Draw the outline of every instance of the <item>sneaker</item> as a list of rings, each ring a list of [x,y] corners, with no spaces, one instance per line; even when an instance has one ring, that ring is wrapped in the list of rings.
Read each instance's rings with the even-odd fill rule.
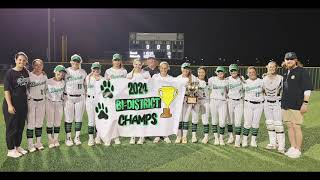
[[[16,150],[14,149],[12,150],[8,150],[7,156],[10,157],[15,158],[17,158],[23,155]]]
[[[229,136],[227,143],[228,144],[232,144],[234,142],[234,138],[232,134],[231,136]]]
[[[55,147],[59,147],[60,145],[58,140],[56,140],[54,144]]]
[[[36,149],[33,144],[30,144],[28,147],[28,151],[31,152],[35,152],[36,150]]]
[[[55,147],[54,143],[50,143],[48,146],[50,149],[54,147]]]
[[[220,139],[216,138],[214,140],[214,145],[219,145],[219,140]]]
[[[294,149],[296,150],[292,151],[292,153],[288,154],[288,157],[293,158],[299,158],[301,155],[301,151],[298,149]]]
[[[116,145],[120,145],[121,143],[119,138],[116,138],[114,141]]]
[[[286,157],[287,156],[292,153],[295,149],[294,147],[290,147],[287,151],[288,152],[285,152]]]
[[[240,142],[235,142],[234,146],[238,148],[240,148]]]
[[[253,147],[257,147],[257,144],[255,140],[251,140],[250,146]]]
[[[76,136],[74,140],[75,145],[80,145],[81,144],[80,137],[78,136]]]
[[[186,144],[187,142],[187,137],[183,137],[182,140],[182,144]]]
[[[44,149],[44,145],[43,147],[42,143],[36,143],[35,146],[35,148],[39,150],[43,150]]]
[[[160,137],[156,137],[153,142],[154,143],[158,143],[160,141]]]
[[[208,137],[204,137],[202,140],[203,145],[204,144],[207,144],[208,142]]]
[[[285,154],[285,149],[278,149],[278,152],[282,154]]]
[[[272,150],[276,149],[276,145],[271,144],[267,144],[266,149],[271,150]]]
[[[144,137],[140,137],[137,143],[138,144],[140,145],[144,143]]]
[[[238,148],[240,147],[240,145],[241,139],[239,135],[236,135],[235,142],[234,146]]]
[[[109,142],[105,142],[104,145],[106,146],[110,146],[112,144]]]
[[[17,147],[16,150],[17,152],[23,155],[27,154],[29,152],[20,147]]]
[[[224,141],[223,136],[220,136],[219,140],[219,144],[222,146],[226,145],[225,144]]]
[[[88,142],[88,146],[93,146],[94,144],[94,139],[93,138],[89,138]]]
[[[171,144],[171,139],[170,141],[169,137],[165,137],[164,140],[165,142],[169,144],[170,142]]]
[[[130,140],[129,144],[135,144],[135,137],[131,137]]]
[[[65,143],[67,146],[72,146],[74,144],[71,138],[68,138]]]
[[[95,140],[95,144],[101,144],[101,140],[100,137],[96,137]]]
[[[192,136],[192,143],[196,143],[197,141],[197,137],[196,136]]]
[[[177,144],[181,143],[181,136],[177,136],[176,140],[175,141],[176,145]]]

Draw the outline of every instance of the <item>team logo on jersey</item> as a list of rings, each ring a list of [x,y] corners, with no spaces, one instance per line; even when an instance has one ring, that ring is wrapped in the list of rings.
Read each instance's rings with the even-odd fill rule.
[[[295,79],[295,75],[293,75],[292,74],[291,79]]]
[[[100,88],[103,93],[103,97],[106,98],[113,98],[113,96],[114,86],[110,83],[112,82],[108,81],[104,80],[101,86],[100,87]]]
[[[28,84],[29,82],[29,78],[28,77],[26,78],[22,76],[20,76],[17,80],[18,87],[19,86],[24,86]]]
[[[98,103],[98,104],[95,108],[95,110],[98,115],[98,119],[103,119],[107,120],[108,118],[108,114],[107,116],[108,111],[107,107],[104,106],[104,103]]]

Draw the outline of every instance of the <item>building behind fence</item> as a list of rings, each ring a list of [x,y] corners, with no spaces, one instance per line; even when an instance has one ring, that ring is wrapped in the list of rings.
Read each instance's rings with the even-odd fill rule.
[[[309,73],[313,83],[314,89],[319,90],[320,88],[320,67],[305,67],[305,68]],[[49,78],[53,77],[53,70],[56,65],[61,64],[65,66],[65,67],[69,67],[71,63],[67,62],[63,63],[59,62],[49,62],[51,63],[46,62],[44,65],[44,70],[47,74]],[[170,67],[169,74],[175,77],[181,74],[180,65],[171,65]],[[6,70],[10,68],[10,64],[8,67],[8,65],[6,66],[1,66],[6,68],[0,68],[0,84],[3,84],[3,80]],[[205,66],[207,70],[207,77],[211,77],[215,74],[214,72],[217,66]],[[261,77],[263,73],[266,73],[267,68],[263,67],[259,66],[260,67],[256,67],[257,71],[258,77]],[[90,73],[91,63],[82,63],[81,68],[85,69],[87,73]],[[100,63],[102,64],[102,68],[101,75],[103,76],[106,69],[110,68],[113,65],[105,63]],[[248,66],[240,66],[239,68],[240,74],[247,78],[246,74],[246,70]],[[200,66],[191,66],[193,74],[197,76],[197,68]],[[124,66],[127,70],[129,73],[132,69],[132,65],[125,64]],[[281,68],[280,67],[278,73],[282,73],[283,69]],[[227,65],[225,68],[228,69]]]

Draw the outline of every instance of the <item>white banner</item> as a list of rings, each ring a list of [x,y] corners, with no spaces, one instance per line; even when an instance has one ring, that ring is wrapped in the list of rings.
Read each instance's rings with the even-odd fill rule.
[[[183,102],[185,91],[185,87],[186,81],[179,79],[173,78],[170,80],[156,80],[152,79],[148,80],[144,79],[134,79],[130,80],[126,79],[112,79],[109,81],[104,81],[100,87],[102,92],[98,97],[98,102],[95,109],[97,118],[96,125],[98,133],[104,142],[108,142],[112,139],[119,136],[128,137],[153,136],[166,136],[176,134],[178,129],[179,121],[181,115]]]

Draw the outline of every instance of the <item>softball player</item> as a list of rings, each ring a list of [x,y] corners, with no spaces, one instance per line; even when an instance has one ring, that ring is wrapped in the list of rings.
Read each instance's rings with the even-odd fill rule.
[[[228,78],[227,76],[228,88],[228,95],[227,93],[228,98],[227,100],[228,104],[229,118],[227,118],[228,130],[229,138],[227,142],[229,144],[233,143],[234,140],[233,135],[233,123],[235,127],[236,136],[235,137],[235,147],[240,147],[241,135],[241,122],[243,114],[243,83],[245,82],[242,76],[239,76],[238,71],[239,70],[237,65],[232,63],[229,67],[230,76]]]
[[[189,124],[189,117],[191,113],[191,109],[192,109],[194,105],[192,104],[188,104],[187,101],[187,93],[186,95],[183,104],[182,113],[181,117],[180,117],[178,130],[177,137],[175,141],[175,143],[181,143],[181,141],[182,139],[182,143],[185,144],[187,143],[187,136]],[[193,75],[190,67],[190,63],[183,63],[181,67],[181,72],[183,73],[176,78],[180,78],[190,82],[198,82],[197,78]],[[182,134],[182,138],[181,138],[181,134]]]
[[[135,78],[140,79],[138,78],[150,79],[151,77],[149,72],[148,71],[144,71],[142,68],[143,65],[140,59],[134,59],[133,62],[133,70],[129,73],[128,73],[126,78],[129,79],[133,79]],[[144,137],[140,137],[137,143],[138,144],[143,144],[144,142]],[[135,144],[135,137],[131,137],[129,144]]]
[[[212,128],[214,135],[214,145],[225,145],[224,141],[225,125],[227,113],[227,103],[226,99],[227,95],[227,87],[228,83],[226,79],[224,78],[225,74],[225,70],[222,66],[218,66],[215,72],[217,76],[209,78],[208,83],[211,90],[210,101],[210,106],[212,121]],[[218,138],[218,131],[217,127],[219,121],[219,132],[220,136]]]
[[[66,83],[64,95],[65,95],[65,104],[64,108],[65,120],[66,142],[66,146],[72,146],[73,142],[71,138],[71,133],[72,123],[75,118],[75,135],[74,142],[77,146],[81,144],[80,137],[80,133],[82,125],[82,118],[85,108],[85,78],[88,74],[84,70],[80,68],[82,62],[82,58],[79,55],[75,54],[71,58],[70,65],[71,63],[71,67],[67,68],[66,71],[65,81]]]
[[[193,143],[197,142],[197,138],[196,135],[198,119],[199,117],[197,113],[200,113],[200,109],[201,111],[202,122],[204,127],[204,138],[202,139],[202,143],[207,144],[208,140],[209,129],[209,125],[208,121],[210,108],[209,103],[209,91],[208,86],[206,80],[206,71],[205,67],[199,67],[198,70],[198,76],[197,78],[199,82],[198,100],[199,100],[192,110],[192,141]]]
[[[30,83],[30,88],[28,94],[28,111],[27,128],[26,135],[27,133],[28,146],[28,150],[33,153],[36,149],[41,150],[45,149],[44,148],[41,142],[42,128],[43,122],[45,115],[45,93],[47,77],[43,72],[43,61],[40,59],[35,59],[32,63],[33,71],[29,73]],[[35,145],[33,142],[33,133],[35,129],[36,143]]]
[[[47,127],[47,131],[49,148],[57,147],[60,146],[58,137],[59,135],[61,122],[63,114],[63,93],[65,86],[65,82],[63,79],[66,72],[65,67],[61,65],[59,65],[54,68],[54,72],[55,76],[54,77],[47,80],[46,87],[46,109]]]
[[[98,93],[96,92],[100,90],[100,89],[99,85],[102,84],[102,81],[105,80],[100,74],[101,70],[101,64],[98,62],[96,62],[92,64],[91,68],[92,72],[87,76],[85,82],[86,82],[87,90],[86,105],[86,109],[88,117],[88,130],[89,138],[88,145],[92,147],[95,143],[97,144],[101,144],[101,141],[99,137],[94,138],[95,126],[96,121],[95,117],[95,107],[97,103],[95,99],[95,96],[96,98]]]
[[[283,77],[277,74],[277,66],[276,62],[272,61],[267,64],[267,73],[263,79],[263,84],[265,95],[264,112],[266,119],[266,125],[268,130],[269,138],[269,144],[265,147],[268,149],[276,149],[276,142],[278,142],[278,150],[281,154],[285,152],[285,138],[284,129],[282,121],[281,106],[281,95],[282,91]]]
[[[119,54],[114,54],[112,60],[112,67],[106,70],[105,73],[104,77],[108,80],[112,79],[125,78],[126,78],[127,74],[127,71],[124,67],[123,69],[122,60],[122,56]],[[117,144],[121,144],[119,137],[118,137],[114,139],[116,145]]]
[[[155,74],[151,77],[156,80],[159,79],[164,80],[168,80],[173,79],[173,77],[169,75],[168,74],[168,70],[170,70],[170,66],[169,65],[166,61],[162,61],[159,66],[160,72],[161,73]],[[171,143],[171,141],[167,135],[165,138],[164,136],[164,141],[167,143]],[[160,137],[155,137],[154,141],[152,142],[157,143],[160,141]]]
[[[260,120],[263,109],[263,104],[264,100],[263,93],[263,80],[259,78],[257,78],[257,75],[255,67],[251,66],[249,66],[247,72],[249,77],[250,78],[245,81],[244,86],[244,101],[245,99],[244,106],[244,127],[243,132],[242,147],[247,147],[248,145],[248,137],[250,129],[251,128],[252,132],[251,141],[250,145],[253,147],[257,147],[256,138],[258,134]]]

